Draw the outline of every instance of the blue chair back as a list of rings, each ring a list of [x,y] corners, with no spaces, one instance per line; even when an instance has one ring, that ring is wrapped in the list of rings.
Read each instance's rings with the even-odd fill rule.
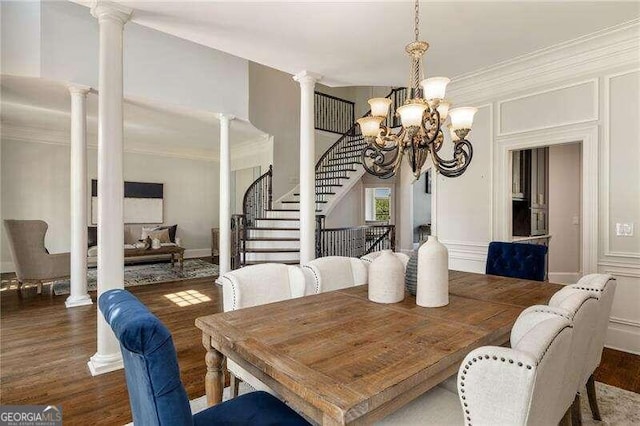
[[[169,330],[134,296],[126,290],[114,289],[103,293],[99,299],[99,307],[107,322],[111,327],[120,343],[125,369],[125,374],[134,424],[138,426],[145,425],[193,425],[193,419],[187,394],[181,380],[175,347]]]
[[[486,274],[540,281],[544,281],[546,269],[546,256],[548,248],[543,245],[518,243],[496,242],[491,242],[489,245],[486,269]]]

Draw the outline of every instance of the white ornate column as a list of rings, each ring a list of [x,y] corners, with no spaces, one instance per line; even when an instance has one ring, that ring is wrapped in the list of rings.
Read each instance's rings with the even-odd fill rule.
[[[98,150],[98,297],[107,290],[124,287],[124,239],[123,208],[124,190],[123,165],[123,28],[131,14],[132,10],[113,3],[100,1],[91,10],[92,15],[99,20],[99,115]],[[88,363],[93,376],[122,368],[122,359],[118,341],[98,309],[97,330],[97,352]]]
[[[70,296],[64,301],[67,308],[93,304],[91,298],[88,294],[87,278],[87,162],[86,117],[86,97],[91,87],[76,85],[72,85],[68,87],[71,97],[70,172],[71,249]]]
[[[300,84],[301,92],[300,117],[300,205],[300,263],[305,264],[315,258],[315,211],[316,207],[315,198],[315,154],[314,93],[315,83],[321,79],[319,75],[303,70],[292,78]]]
[[[230,271],[231,245],[231,226],[230,169],[230,140],[229,135],[230,121],[236,117],[226,114],[219,114],[218,116],[220,123],[220,149],[219,154],[220,160],[220,188],[219,221],[219,276]]]

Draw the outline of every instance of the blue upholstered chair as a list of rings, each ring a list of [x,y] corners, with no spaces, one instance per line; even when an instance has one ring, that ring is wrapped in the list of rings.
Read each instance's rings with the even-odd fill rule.
[[[181,381],[176,352],[170,332],[138,299],[126,290],[117,289],[106,292],[99,297],[99,308],[120,342],[134,424],[138,426],[153,425],[169,425],[173,426],[192,425],[309,425],[304,419],[278,399],[265,392],[252,392],[214,406],[192,416],[187,394]]]
[[[491,242],[489,245],[486,269],[486,274],[541,281],[545,280],[547,247],[542,245],[518,243],[496,242]]]

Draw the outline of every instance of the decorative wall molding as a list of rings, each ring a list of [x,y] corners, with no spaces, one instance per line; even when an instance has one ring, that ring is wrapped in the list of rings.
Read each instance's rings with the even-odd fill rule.
[[[604,76],[604,86],[603,99],[604,103],[603,122],[603,131],[602,148],[603,154],[602,165],[603,169],[601,175],[602,176],[601,183],[603,196],[601,202],[602,213],[605,225],[602,230],[602,237],[604,245],[603,249],[605,256],[612,257],[633,258],[640,259],[640,252],[633,253],[631,252],[612,252],[610,246],[610,231],[611,227],[609,211],[610,207],[610,135],[611,128],[610,123],[611,118],[610,113],[611,106],[610,91],[611,80],[628,74],[640,72],[640,68],[636,67],[624,71]]]
[[[19,126],[3,123],[2,126],[2,139],[20,142],[26,142],[66,146],[70,146],[70,136],[69,132],[31,127]],[[125,153],[184,159],[211,162],[219,162],[219,153],[208,150],[189,149],[183,148],[175,150],[147,149],[140,147],[130,147],[124,149]],[[235,160],[264,151],[268,150],[270,145],[267,142],[270,137],[259,137],[246,141],[234,143],[231,155],[233,160]],[[88,149],[97,150],[98,146],[96,142],[90,141],[87,145]],[[97,140],[97,135],[89,135],[89,140]]]
[[[514,93],[537,89],[546,85],[559,84],[566,81],[590,77],[596,74],[608,72],[613,69],[637,65],[640,46],[640,18],[581,37],[508,60],[486,68],[454,78],[447,89],[448,97],[462,104],[472,104],[492,99],[497,99]]]
[[[599,86],[597,77],[585,80],[571,83],[543,90],[537,91],[506,99],[502,99],[497,102],[497,112],[496,116],[497,122],[497,137],[507,136],[535,131],[551,129],[564,126],[580,124],[599,120]],[[593,115],[582,119],[570,121],[559,122],[551,125],[528,128],[515,131],[504,132],[502,127],[503,123],[502,113],[504,104],[511,102],[554,92],[588,84],[593,85],[593,91],[595,95],[592,100]]]

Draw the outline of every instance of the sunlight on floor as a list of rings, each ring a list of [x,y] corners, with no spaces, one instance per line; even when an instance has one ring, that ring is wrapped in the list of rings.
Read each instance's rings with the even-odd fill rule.
[[[210,301],[210,297],[207,296],[195,290],[187,290],[165,295],[164,296],[177,305],[181,307],[197,304]]]

